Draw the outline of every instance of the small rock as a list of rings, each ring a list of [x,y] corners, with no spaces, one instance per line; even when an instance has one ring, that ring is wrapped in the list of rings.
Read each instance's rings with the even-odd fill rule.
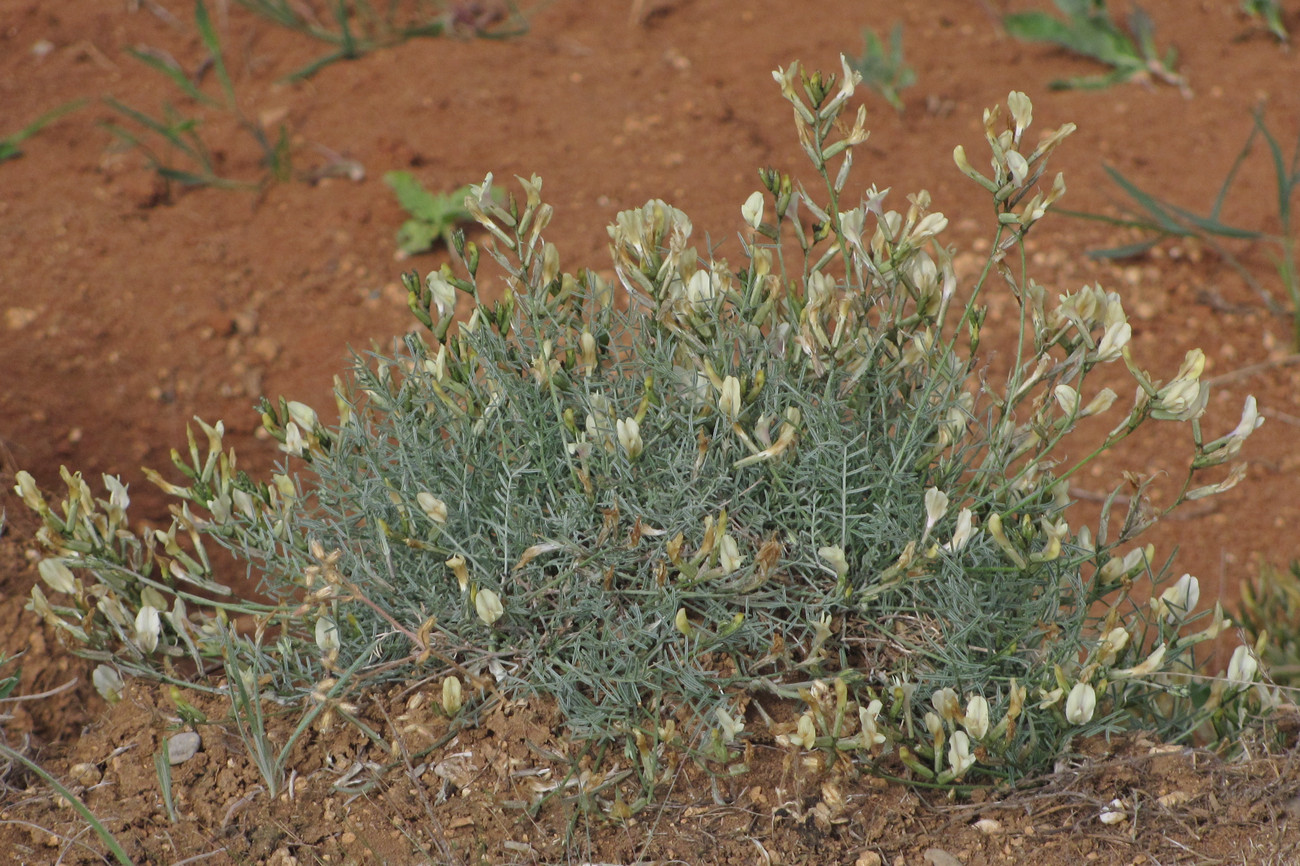
[[[87,788],[97,784],[101,781],[102,774],[97,764],[91,763],[79,763],[72,766],[69,770],[69,776],[79,784]]]
[[[962,862],[955,856],[942,849],[936,848],[930,848],[924,854],[924,859],[932,866],[963,866]]]
[[[201,744],[201,739],[198,733],[190,731],[185,731],[172,736],[167,742],[169,764],[174,766],[189,760],[197,753]]]
[[[7,328],[11,330],[19,330],[24,328],[35,320],[39,314],[35,309],[20,307],[11,307],[5,310],[5,319]]]

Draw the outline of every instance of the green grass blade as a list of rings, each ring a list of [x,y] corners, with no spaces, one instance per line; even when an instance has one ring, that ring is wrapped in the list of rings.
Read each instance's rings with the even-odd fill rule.
[[[1164,240],[1166,236],[1160,236],[1147,241],[1114,247],[1091,250],[1087,252],[1088,257],[1097,260],[1125,260],[1139,257],[1145,254]]]
[[[41,115],[28,125],[16,132],[0,140],[0,162],[20,156],[22,151],[18,146],[21,142],[31,137],[58,118],[78,109],[85,104],[85,100],[74,100]]]
[[[184,71],[161,57],[152,53],[132,48],[127,48],[128,54],[153,69],[163,74],[179,89],[194,100],[213,107],[219,107],[221,103],[200,90]]]
[[[177,822],[173,792],[171,768],[169,749],[170,738],[164,736],[160,749],[154,756],[155,767],[159,782],[161,796],[170,821],[173,824]]]
[[[81,817],[87,821],[108,850],[118,862],[124,866],[133,866],[133,862],[115,838],[81,800],[51,774],[37,764],[5,744],[0,742],[0,753],[12,760],[21,763],[52,787]]]
[[[1232,183],[1239,169],[1253,148],[1254,138],[1258,131],[1257,127],[1252,129],[1243,147],[1235,159],[1220,188],[1210,211],[1210,218],[1217,219]]]
[[[236,0],[240,5],[261,16],[281,26],[295,30],[302,30],[302,25],[299,19],[283,0],[277,3],[269,2],[265,0]]]
[[[182,133],[192,129],[197,120],[184,120],[178,125],[169,125],[130,107],[108,96],[105,101],[112,108],[143,127],[159,136],[194,160],[204,162],[203,156],[182,138]],[[132,143],[139,144],[139,139],[133,136],[129,139]]]
[[[233,85],[227,71],[219,38],[213,25],[203,0],[196,0],[195,18],[200,37],[212,60],[214,71],[225,96],[227,106],[232,109],[237,105]]]
[[[1126,179],[1116,170],[1107,165],[1106,170],[1116,182],[1160,223],[1161,230],[1173,234],[1184,235],[1191,234],[1189,227],[1205,234],[1237,239],[1253,240],[1264,236],[1260,232],[1234,227],[1221,222],[1214,214],[1204,217],[1187,209],[1146,193]]]
[[[350,59],[347,53],[342,49],[323,56],[311,62],[286,76],[285,81],[299,81],[308,79],[327,66],[338,61]]]
[[[1182,236],[1187,233],[1186,228],[1171,217],[1161,201],[1142,190],[1126,178],[1122,173],[1110,166],[1104,166],[1104,169],[1114,182],[1157,221],[1163,231],[1172,234]]]
[[[1295,170],[1297,159],[1300,159],[1300,138],[1297,139],[1297,148],[1292,160],[1291,171],[1288,170],[1280,144],[1268,128],[1264,120],[1262,109],[1257,109],[1254,114],[1255,129],[1263,136],[1268,147],[1275,174],[1277,188],[1278,210],[1284,226],[1289,225],[1290,211],[1290,202],[1295,186],[1300,179]]]
[[[340,39],[339,43],[342,56],[348,59],[353,59],[359,55],[358,43],[352,32],[347,11],[345,0],[337,0],[335,7],[335,16],[339,25]]]

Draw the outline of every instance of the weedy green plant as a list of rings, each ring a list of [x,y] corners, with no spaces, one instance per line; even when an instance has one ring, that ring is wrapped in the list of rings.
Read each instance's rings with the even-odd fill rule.
[[[1289,43],[1289,33],[1283,20],[1282,11],[1278,0],[1243,0],[1241,7],[1247,14],[1261,19],[1270,33],[1282,43]]]
[[[504,39],[520,36],[528,32],[527,19],[512,2],[504,15],[487,13],[477,4],[460,2],[432,4],[425,0],[403,3],[398,0],[388,0],[382,11],[366,0],[331,0],[323,20],[309,5],[285,0],[237,0],[240,5],[281,26],[333,46],[334,50],[290,74],[288,80],[307,79],[334,62],[357,59],[372,51],[414,39],[447,36],[466,36],[483,39]]]
[[[1287,570],[1267,564],[1262,566],[1259,573],[1243,584],[1237,618],[1272,680],[1281,685],[1292,687],[1300,686],[1300,561],[1294,561]]]
[[[1296,192],[1300,187],[1300,132],[1288,161],[1280,144],[1265,122],[1263,108],[1257,108],[1253,116],[1253,125],[1244,145],[1229,170],[1208,213],[1202,216],[1140,188],[1116,169],[1106,165],[1105,171],[1133,202],[1126,219],[1118,219],[1103,215],[1063,210],[1068,215],[1148,232],[1152,236],[1142,241],[1117,247],[1092,251],[1090,255],[1097,258],[1127,258],[1142,255],[1158,244],[1173,238],[1195,238],[1230,265],[1260,297],[1271,312],[1291,317],[1293,323],[1292,346],[1300,352],[1300,265],[1297,261],[1297,238],[1292,209]],[[1280,233],[1275,235],[1225,224],[1220,218],[1221,210],[1238,171],[1251,153],[1257,134],[1265,140],[1274,174]],[[1273,263],[1291,305],[1289,310],[1275,298],[1224,244],[1233,240],[1265,243],[1275,248]]]
[[[397,231],[397,243],[400,250],[409,256],[431,250],[438,242],[450,248],[452,235],[459,224],[472,221],[472,216],[463,203],[470,192],[470,186],[462,187],[450,193],[430,193],[409,172],[393,171],[384,174],[384,180],[393,190],[400,204],[411,215]]]
[[[77,100],[62,105],[43,114],[27,126],[18,131],[0,139],[0,162],[18,158],[23,152],[20,147],[21,143],[35,135],[54,121],[80,108],[85,104],[83,100]]]
[[[209,95],[171,58],[159,52],[130,48],[127,53],[167,77],[185,96],[199,104],[235,118],[239,127],[253,139],[262,154],[261,162],[268,172],[261,181],[253,182],[231,179],[221,175],[213,155],[200,134],[202,119],[181,114],[171,103],[164,103],[161,116],[155,117],[109,97],[105,102],[139,129],[133,129],[114,123],[105,123],[105,128],[118,139],[143,153],[154,171],[168,183],[229,189],[255,189],[267,180],[286,181],[292,176],[291,153],[287,128],[282,124],[274,136],[265,129],[261,122],[246,115],[240,107],[227,68],[220,40],[203,0],[195,0],[195,23],[221,94],[220,98]],[[174,153],[191,166],[183,169],[171,158]],[[155,148],[155,142],[169,154]]]
[[[900,113],[905,109],[900,92],[916,83],[916,72],[906,64],[903,51],[903,27],[900,21],[894,24],[890,32],[888,50],[882,43],[878,36],[869,29],[863,31],[864,50],[861,56],[851,61],[851,66],[862,78],[863,83],[879,94]]]
[[[1177,51],[1171,48],[1162,57],[1155,46],[1154,24],[1142,8],[1134,3],[1127,20],[1128,32],[1115,22],[1104,0],[1054,0],[1055,7],[1066,17],[1064,21],[1040,10],[1004,15],[1003,26],[1010,35],[1021,40],[1054,44],[1112,67],[1113,71],[1105,75],[1081,77],[1052,81],[1051,86],[1057,89],[1097,89],[1132,80],[1159,80],[1178,87],[1186,93],[1188,88],[1185,78],[1176,72]]]
[[[127,673],[183,682],[177,666],[219,660],[229,682],[215,686],[249,709],[266,695],[324,706],[391,678],[450,677],[469,688],[554,696],[571,731],[597,757],[620,745],[648,793],[625,809],[639,810],[682,749],[704,764],[743,773],[743,741],[767,720],[754,696],[772,694],[806,706],[797,723],[771,728],[789,748],[824,750],[915,783],[958,786],[1016,777],[1048,767],[1080,736],[1147,727],[1176,740],[1202,733],[1228,748],[1265,703],[1243,661],[1229,678],[1203,677],[1195,652],[1229,625],[1219,609],[1198,613],[1199,582],[1189,574],[1172,581],[1140,534],[1170,508],[1229,489],[1244,475],[1236,456],[1261,421],[1250,398],[1235,429],[1207,442],[1200,421],[1209,400],[1202,352],[1193,348],[1169,382],[1154,379],[1132,359],[1122,297],[1092,285],[1053,295],[1028,275],[1023,238],[1066,191],[1062,175],[1040,189],[1049,157],[1074,128],[1070,123],[1029,144],[1032,103],[1020,92],[983,116],[992,174],[973,169],[962,146],[953,151],[958,169],[987,191],[996,221],[985,271],[962,288],[940,237],[948,222],[922,190],[897,212],[874,185],[861,196],[846,193],[855,148],[867,139],[865,108],[843,117],[860,78],[845,61],[841,77],[788,68],[774,73],[823,190],[815,196],[781,170],[762,169],[761,188],[744,201],[738,265],[694,247],[689,216],[661,200],[619,214],[607,231],[626,310],[600,274],[564,271],[538,177],[520,181],[523,197],[497,202],[490,174],[465,203],[488,236],[482,250],[458,232],[452,241],[463,267],[405,277],[411,310],[426,329],[364,359],[336,386],[337,426],[299,402],[262,403],[263,424],[291,460],[265,482],[238,471],[221,426],[198,422],[208,446],[172,454],[182,483],[148,476],[176,501],[169,531],[133,531],[123,484],[106,476],[107,500],[65,468],[66,498],[52,508],[23,472],[16,489],[43,522],[41,577],[30,606],[99,665],[95,681],[112,696]],[[1069,525],[1069,479],[1148,423],[1188,429],[1195,453],[1168,508],[1152,507],[1145,476],[1118,478],[1095,526]],[[992,382],[981,364],[985,291],[1009,291],[1021,310],[1008,377]],[[1086,381],[1098,367],[1120,363],[1133,375],[1137,398],[1099,443],[1073,433],[1079,421],[1112,411],[1117,394]],[[214,577],[206,547],[228,548],[260,579],[266,604],[241,599]],[[492,303],[479,292],[487,271],[504,275],[505,295]],[[225,622],[235,613],[251,617],[253,634],[234,640]],[[453,331],[453,313],[462,294],[474,309]]]

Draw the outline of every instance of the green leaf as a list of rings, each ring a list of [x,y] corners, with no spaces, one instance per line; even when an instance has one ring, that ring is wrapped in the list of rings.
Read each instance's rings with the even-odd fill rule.
[[[1087,251],[1088,256],[1093,259],[1100,260],[1122,260],[1140,257],[1163,241],[1165,237],[1161,236],[1150,240],[1114,247]]]
[[[434,242],[441,234],[432,223],[413,219],[405,222],[398,231],[397,242],[400,249],[404,252],[410,254],[418,254],[429,250],[434,246]]]
[[[219,38],[212,23],[203,0],[196,0],[195,18],[200,37],[211,58],[214,70],[226,98],[227,107],[234,109],[236,103],[234,88],[225,65]]]
[[[410,173],[403,171],[390,171],[384,175],[384,182],[393,189],[401,206],[417,220],[434,221],[441,219],[443,211],[436,197],[425,189]]]
[[[58,107],[40,116],[30,124],[22,129],[0,140],[0,162],[18,157],[22,152],[18,145],[23,141],[33,136],[46,126],[58,118],[79,108],[85,104],[85,100],[76,100]]]
[[[174,85],[188,96],[194,100],[213,107],[220,107],[220,102],[200,90],[184,71],[173,63],[153,53],[133,48],[128,48],[127,53],[144,64],[166,76]]]
[[[1073,48],[1074,32],[1064,23],[1055,17],[1042,12],[1033,11],[1008,15],[1003,18],[1003,25],[1009,35],[1020,40],[1053,43],[1069,48]]]

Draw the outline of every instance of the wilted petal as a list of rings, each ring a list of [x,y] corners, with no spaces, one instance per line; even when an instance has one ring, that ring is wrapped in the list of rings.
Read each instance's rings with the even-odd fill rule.
[[[124,692],[125,684],[117,670],[105,664],[100,664],[94,671],[92,675],[92,681],[95,687],[104,699],[110,703],[115,703],[121,700]]]
[[[77,582],[73,573],[68,567],[63,559],[50,558],[41,560],[38,565],[38,570],[43,580],[54,590],[66,594],[76,594]]]

